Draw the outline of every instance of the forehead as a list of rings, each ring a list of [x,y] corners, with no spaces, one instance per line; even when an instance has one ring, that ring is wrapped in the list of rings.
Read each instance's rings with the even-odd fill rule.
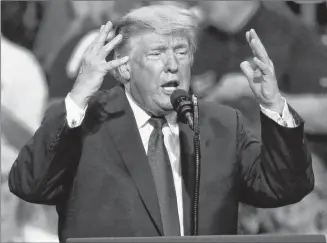
[[[182,33],[178,32],[170,34],[165,34],[165,35],[152,32],[145,32],[143,33],[138,35],[132,38],[132,41],[136,44],[134,47],[140,50],[148,50],[158,48],[165,48],[184,47],[188,47],[189,45],[188,39],[186,35]]]

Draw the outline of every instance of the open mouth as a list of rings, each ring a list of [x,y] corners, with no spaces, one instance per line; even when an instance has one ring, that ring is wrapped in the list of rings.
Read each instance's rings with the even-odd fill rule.
[[[162,85],[161,84],[162,89],[168,93],[171,93],[177,89],[179,85],[179,82],[175,81],[170,81],[166,83]]]

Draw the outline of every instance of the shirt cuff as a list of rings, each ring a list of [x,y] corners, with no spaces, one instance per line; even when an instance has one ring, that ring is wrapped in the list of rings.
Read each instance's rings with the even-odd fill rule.
[[[282,117],[279,113],[263,107],[264,106],[260,105],[261,111],[267,116],[271,119],[273,120],[280,125],[286,127],[293,128],[299,125],[296,123],[294,118],[290,111],[286,101],[285,98],[281,97],[284,101],[284,106],[282,114]]]
[[[82,109],[74,102],[70,96],[70,94],[68,94],[65,99],[66,112],[67,116],[66,117],[68,125],[71,128],[75,128],[81,125],[85,116],[85,113],[88,106],[87,106],[83,109]]]

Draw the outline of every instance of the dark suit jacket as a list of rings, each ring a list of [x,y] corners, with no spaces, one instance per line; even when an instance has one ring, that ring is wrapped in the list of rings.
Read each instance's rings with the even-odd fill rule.
[[[66,114],[64,102],[59,104],[48,111],[41,126],[30,141],[23,147],[10,172],[9,184],[10,190],[20,198],[33,203],[56,205],[59,216],[59,235],[61,242],[70,237],[90,237],[155,236],[162,235],[162,226],[155,188],[148,162],[133,114],[122,87],[118,86],[112,90],[100,92],[90,103],[82,127],[70,129],[66,123]],[[262,143],[252,136],[243,125],[239,112],[230,108],[200,102],[200,127],[201,135],[202,173],[200,190],[199,235],[237,234],[238,202],[246,203],[257,207],[276,207],[298,202],[314,188],[314,179],[310,156],[303,133],[303,120],[292,110],[293,115],[301,124],[296,128],[283,128],[261,113],[262,131]],[[179,123],[180,132],[185,234],[190,235],[190,206],[192,193],[194,165],[193,158],[193,134],[186,124]]]

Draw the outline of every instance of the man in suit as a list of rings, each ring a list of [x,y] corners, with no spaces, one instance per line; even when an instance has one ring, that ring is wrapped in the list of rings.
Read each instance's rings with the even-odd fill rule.
[[[110,22],[101,27],[99,34],[83,57],[84,61],[73,88],[64,101],[49,109],[40,127],[33,137],[22,149],[10,172],[9,187],[14,194],[29,202],[56,205],[59,217],[59,237],[62,242],[71,237],[97,237],[183,235],[190,235],[191,202],[194,183],[193,139],[192,132],[187,125],[180,122],[170,103],[170,96],[177,88],[189,91],[193,56],[196,46],[196,23],[192,15],[187,11],[175,6],[158,6],[154,5],[133,10],[121,19],[114,30]],[[242,202],[259,207],[277,207],[298,202],[313,189],[314,181],[310,156],[303,133],[303,121],[280,95],[272,63],[255,31],[251,30],[245,36],[254,54],[253,63],[243,62],[241,66],[261,107],[262,137],[261,143],[244,127],[240,113],[234,109],[207,103],[200,103],[200,128],[201,134],[202,172],[200,194],[199,235],[237,234],[238,203]],[[108,91],[98,91],[104,76],[108,71],[114,71],[121,84]],[[115,60],[106,62],[105,58],[114,47]]]

